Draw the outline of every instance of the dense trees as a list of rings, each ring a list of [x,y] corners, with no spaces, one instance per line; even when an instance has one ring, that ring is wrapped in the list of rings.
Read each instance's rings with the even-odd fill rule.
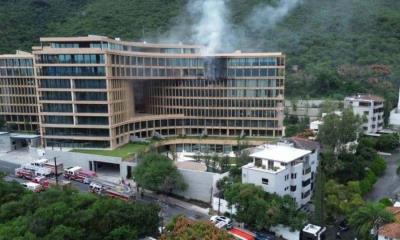
[[[246,223],[251,228],[259,230],[267,230],[272,226],[279,224],[283,224],[295,229],[300,229],[305,222],[305,216],[301,212],[297,211],[297,206],[295,201],[289,196],[280,197],[276,195],[265,192],[261,187],[250,184],[235,183],[231,184],[226,184],[223,195],[230,205],[236,206],[237,212],[235,217],[237,221]]]
[[[202,239],[223,240],[233,240],[234,238],[225,231],[217,228],[211,223],[207,221],[196,221],[190,220],[182,216],[178,216],[173,219],[173,221],[167,225],[166,230],[168,231],[161,236],[161,240],[175,240],[198,239]]]
[[[366,205],[361,207],[354,212],[351,216],[350,220],[350,224],[354,227],[358,235],[362,237],[362,239],[372,239],[370,234],[372,229],[377,230],[380,225],[394,221],[394,215],[386,210],[384,205],[380,203],[367,203]]]
[[[163,155],[154,153],[150,153],[143,156],[139,162],[133,173],[136,182],[142,187],[150,190],[170,193],[174,190],[185,190],[186,186],[182,176],[178,171],[176,167],[172,161],[167,157]]]
[[[0,180],[0,240],[17,239],[43,239],[47,240],[61,239],[68,239],[72,240],[85,239],[91,240],[100,239],[114,240],[121,239],[137,239],[140,237],[157,234],[159,219],[158,214],[159,210],[158,206],[135,203],[126,203],[122,201],[99,197],[88,193],[84,194],[71,189],[67,190],[50,189],[45,192],[39,193],[26,192],[19,183],[10,183]]]
[[[320,127],[318,134],[318,140],[326,147],[334,151],[340,151],[340,148],[344,148],[347,143],[351,142],[356,140],[360,132],[361,119],[353,113],[351,109],[345,109],[342,113],[342,117],[334,113],[327,114],[323,119],[324,123]]]

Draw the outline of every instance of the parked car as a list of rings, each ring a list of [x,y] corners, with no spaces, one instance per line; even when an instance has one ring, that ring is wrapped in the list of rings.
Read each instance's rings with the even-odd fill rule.
[[[223,216],[215,215],[210,218],[210,221],[215,224],[215,226],[221,229],[223,228],[230,229],[233,227],[233,223],[231,219],[227,217]]]
[[[232,220],[230,218],[223,216],[215,215],[210,217],[210,221],[214,223],[221,222],[221,221],[223,222],[232,223]]]
[[[259,240],[276,240],[276,236],[272,233],[258,232],[254,233],[256,234],[256,238],[254,239]]]

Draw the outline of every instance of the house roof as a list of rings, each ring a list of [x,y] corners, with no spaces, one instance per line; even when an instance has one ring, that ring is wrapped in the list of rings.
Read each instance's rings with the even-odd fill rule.
[[[278,145],[265,145],[265,148],[262,150],[254,153],[250,155],[252,157],[271,160],[281,162],[285,162],[287,163],[293,161],[306,155],[311,153],[311,151],[307,150],[300,149],[288,146]]]
[[[177,168],[182,169],[197,171],[199,171],[203,172],[207,171],[207,168],[205,164],[203,163],[196,162],[192,161],[184,161],[180,162],[176,162],[176,164]]]
[[[303,138],[297,137],[293,137],[288,139],[289,142],[293,143],[294,147],[298,148],[312,151],[316,150],[320,148],[320,144],[318,142],[310,140]]]
[[[383,225],[383,226],[379,228],[379,235],[384,236],[390,238],[399,239],[400,237],[400,207],[388,207],[387,210],[391,212],[395,215],[395,222]]]
[[[355,101],[356,100],[373,101],[384,101],[384,99],[382,97],[374,95],[368,94],[361,94],[357,95],[348,97],[346,97],[346,100],[350,100],[351,102],[351,100]]]

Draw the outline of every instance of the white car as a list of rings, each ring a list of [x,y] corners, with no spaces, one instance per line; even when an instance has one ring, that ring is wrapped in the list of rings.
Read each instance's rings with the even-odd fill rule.
[[[214,215],[214,217],[213,215],[210,219],[211,222],[215,224],[219,222],[224,222],[228,224],[232,223],[232,220],[230,218],[223,216]]]
[[[229,217],[215,215],[211,217],[210,220],[216,227],[220,229],[224,228],[225,229],[229,229],[233,227],[232,221]]]

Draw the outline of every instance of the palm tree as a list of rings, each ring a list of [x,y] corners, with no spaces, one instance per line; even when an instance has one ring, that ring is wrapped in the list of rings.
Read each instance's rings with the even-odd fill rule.
[[[386,223],[393,222],[394,220],[394,215],[390,212],[386,210],[384,205],[379,203],[366,203],[366,205],[361,207],[354,212],[351,216],[349,220],[350,225],[356,230],[357,235],[363,239],[371,239],[371,231],[372,229],[375,235],[379,227]]]

